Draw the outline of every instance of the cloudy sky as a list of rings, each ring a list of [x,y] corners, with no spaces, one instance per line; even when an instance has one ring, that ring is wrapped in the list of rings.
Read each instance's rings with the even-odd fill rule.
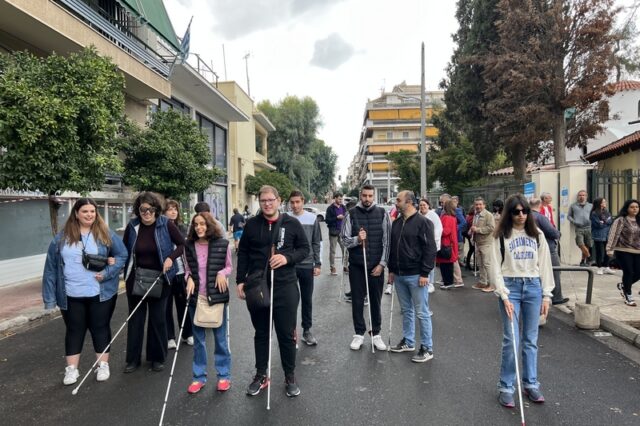
[[[164,0],[177,34],[182,37],[192,15],[191,50],[211,62],[221,79],[225,79],[223,44],[226,55],[226,79],[236,81],[246,90],[247,85],[244,56],[250,52],[249,71],[251,95],[256,102],[266,99],[277,101],[288,95],[311,96],[319,105],[323,123],[320,135],[338,154],[338,174],[344,179],[350,162],[357,150],[366,100],[378,97],[383,86],[388,90],[405,79],[407,83],[420,84],[420,43],[425,41],[427,89],[436,89],[454,47],[451,35],[457,28],[454,0],[246,0]]]

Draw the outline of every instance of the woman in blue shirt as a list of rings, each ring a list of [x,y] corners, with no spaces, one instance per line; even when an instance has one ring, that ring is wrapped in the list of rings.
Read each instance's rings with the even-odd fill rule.
[[[79,376],[78,364],[87,329],[91,332],[94,348],[97,358],[105,350],[111,339],[110,321],[115,308],[120,273],[127,258],[127,251],[122,241],[114,232],[110,230],[99,214],[95,201],[89,198],[82,198],[77,200],[63,230],[55,236],[48,249],[43,278],[43,300],[46,309],[52,309],[57,305],[60,309],[66,327],[65,348],[67,365],[63,381],[65,385],[75,384]],[[86,269],[83,263],[83,253],[109,257],[103,270],[97,272]],[[96,380],[105,382],[110,376],[108,351],[100,358],[96,374]]]

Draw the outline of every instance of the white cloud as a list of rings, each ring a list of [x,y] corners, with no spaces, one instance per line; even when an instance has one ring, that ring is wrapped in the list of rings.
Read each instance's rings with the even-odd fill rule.
[[[312,58],[310,63],[318,67],[330,70],[334,70],[351,58],[355,52],[354,48],[349,44],[337,33],[334,33],[323,39],[315,41],[313,58]]]

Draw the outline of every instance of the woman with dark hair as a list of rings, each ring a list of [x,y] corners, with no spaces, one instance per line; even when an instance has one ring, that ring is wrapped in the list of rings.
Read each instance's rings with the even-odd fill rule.
[[[79,376],[78,364],[87,329],[91,332],[96,357],[100,356],[111,340],[110,322],[115,308],[120,272],[125,264],[127,252],[122,240],[106,225],[99,213],[95,201],[89,198],[80,198],[76,202],[63,230],[55,236],[48,249],[43,278],[43,298],[45,309],[52,309],[57,305],[60,309],[66,327],[65,348],[67,365],[63,381],[65,385],[75,384]],[[110,377],[109,355],[107,351],[100,360],[96,372],[96,381],[105,381]],[[83,259],[87,255],[99,255],[105,257],[104,268],[98,271],[92,270],[101,265],[95,265],[90,271]]]
[[[133,206],[135,216],[129,223],[125,231],[124,242],[129,252],[125,274],[126,290],[130,314],[142,299],[142,295],[134,293],[134,284],[138,268],[157,272],[161,277],[155,285],[161,286],[161,296],[155,298],[148,295],[128,323],[128,327],[125,374],[136,370],[141,364],[142,343],[144,338],[144,327],[148,311],[146,358],[150,362],[153,371],[163,371],[167,352],[167,342],[166,307],[170,289],[169,283],[173,280],[177,271],[175,261],[183,254],[184,238],[174,223],[161,214],[163,207],[161,199],[153,192],[142,192],[136,199]]]
[[[166,320],[168,336],[168,349],[176,349],[176,338],[173,314],[173,305],[175,301],[177,316],[179,319],[183,318],[187,303],[186,293],[185,270],[182,256],[176,259],[176,266],[177,270],[174,279],[172,280],[167,302]],[[180,212],[180,206],[178,202],[174,200],[168,199],[165,203],[165,207],[163,214],[176,226],[185,239],[188,230],[182,219]],[[189,345],[193,346],[192,326],[190,318],[188,316],[183,327],[182,339]]]
[[[552,291],[555,286],[549,248],[543,233],[538,229],[527,200],[521,195],[513,195],[507,199],[501,219],[494,232],[494,249],[491,256],[492,273],[496,289],[494,293],[500,297],[499,307],[503,324],[503,334],[501,368],[498,386],[500,404],[511,409],[515,406],[513,394],[515,390],[517,356],[513,349],[513,339],[519,344],[520,330],[519,323],[522,318],[522,338],[520,348],[522,356],[522,382],[525,394],[533,403],[543,403],[544,399],[537,377],[538,328],[541,314],[546,317],[552,297]],[[512,335],[511,320],[515,326],[516,334]]]
[[[611,274],[615,273],[609,267],[609,259],[606,253],[606,244],[610,228],[613,221],[611,213],[607,209],[607,204],[606,199],[600,197],[594,200],[592,209],[590,214],[592,237],[594,241],[595,250],[595,257],[597,268],[597,275],[603,275],[604,273]]]
[[[493,213],[496,224],[498,223],[502,215],[503,210],[504,206],[504,202],[500,199],[497,199],[493,201],[492,206],[492,213]]]
[[[468,242],[469,249],[467,254],[465,263],[468,270],[474,270],[475,266],[472,269],[470,261],[475,251],[475,245],[471,239],[471,235],[469,231],[473,225],[473,221],[476,213],[474,204],[472,205],[468,211],[466,216],[467,230],[464,235]]]
[[[449,199],[444,204],[440,218],[442,225],[442,231],[440,245],[436,260],[440,267],[443,282],[440,286],[441,289],[449,289],[454,287],[453,280],[454,280],[453,269],[453,264],[458,261],[458,251],[457,222],[455,208],[455,204],[453,200]]]
[[[640,229],[637,218],[640,207],[638,200],[634,199],[630,199],[625,202],[619,214],[618,218],[613,222],[607,243],[606,250],[609,255],[614,255],[623,271],[623,275],[622,282],[617,285],[626,305],[636,307],[636,303],[633,298],[632,293],[632,286],[636,281],[640,280]]]
[[[190,296],[189,303],[189,310],[191,317],[195,318],[198,298],[207,299],[205,303],[224,304],[222,317],[222,321],[217,328],[211,328],[215,344],[214,358],[217,375],[217,391],[224,392],[230,389],[231,357],[227,337],[227,305],[229,300],[228,277],[232,270],[231,249],[228,241],[224,237],[224,231],[209,213],[199,213],[192,218],[190,229],[185,248],[187,263],[186,267],[187,275],[187,292]],[[193,328],[194,344],[193,367],[193,380],[187,391],[191,394],[198,393],[204,386],[207,380],[207,364],[206,335],[207,329],[194,324]]]

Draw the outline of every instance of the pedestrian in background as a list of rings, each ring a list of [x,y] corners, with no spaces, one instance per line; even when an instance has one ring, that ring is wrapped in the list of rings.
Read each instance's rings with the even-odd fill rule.
[[[42,292],[45,309],[52,309],[57,305],[60,309],[66,327],[65,342],[66,367],[63,381],[64,385],[75,384],[79,376],[78,366],[86,332],[90,331],[96,356],[99,357],[111,341],[111,331],[110,324],[116,303],[120,272],[124,266],[127,258],[127,251],[121,239],[109,229],[100,215],[95,200],[88,198],[80,198],[75,203],[63,230],[55,236],[48,249],[42,281]],[[107,258],[104,269],[97,271],[88,270],[83,260],[84,253],[92,255],[100,255]],[[96,381],[106,381],[110,375],[108,350],[100,359],[96,372]]]
[[[567,218],[571,224],[573,224],[575,231],[575,240],[576,244],[581,251],[582,256],[580,266],[589,266],[590,251],[593,244],[591,229],[591,219],[590,217],[593,206],[587,200],[587,194],[585,190],[580,190],[577,194],[577,201],[570,205]]]
[[[296,356],[296,339],[297,311],[300,298],[300,294],[297,284],[295,265],[304,260],[308,256],[309,246],[301,223],[291,216],[280,213],[280,197],[276,188],[264,184],[260,189],[258,195],[261,213],[247,221],[239,246],[236,277],[238,298],[245,300],[246,296],[244,290],[248,275],[264,270],[266,265],[273,271],[274,283],[269,279],[269,284],[273,290],[273,320],[280,350],[280,357],[285,376],[285,394],[293,398],[301,393],[295,378]],[[270,308],[249,309],[252,324],[255,330],[254,342],[256,374],[245,392],[252,397],[270,385],[267,375],[270,328]],[[275,254],[271,254],[275,244]]]
[[[609,274],[615,274],[609,267],[609,258],[606,253],[606,245],[611,225],[613,222],[612,214],[608,211],[606,199],[600,197],[594,200],[590,216],[591,222],[591,229],[594,246],[594,252],[598,275]]]
[[[167,349],[176,349],[176,340],[175,327],[173,313],[173,306],[175,302],[177,318],[182,319],[187,305],[185,271],[184,261],[182,257],[176,258],[176,274],[171,283],[170,290],[167,301],[167,310],[166,318],[168,341]],[[165,207],[163,214],[177,227],[184,239],[186,239],[188,228],[183,222],[178,201],[169,199],[165,203]],[[188,345],[192,346],[193,342],[191,318],[187,317],[182,334],[182,338]]]
[[[125,270],[125,279],[129,313],[142,301],[142,296],[133,293],[137,267],[157,271],[160,278],[156,284],[162,287],[161,296],[157,298],[147,296],[128,322],[126,361],[125,373],[134,372],[141,364],[141,356],[144,337],[144,328],[148,313],[146,344],[146,359],[151,363],[152,371],[163,371],[166,357],[168,340],[166,319],[167,301],[171,291],[170,285],[177,272],[176,261],[183,253],[185,239],[175,224],[162,215],[163,205],[158,195],[150,192],[142,192],[134,202],[133,209],[135,216],[128,224],[125,230],[124,243],[129,253]]]
[[[537,227],[526,199],[520,195],[514,195],[507,199],[502,217],[493,234],[495,238],[491,261],[493,281],[496,288],[495,292],[500,298],[499,307],[503,324],[502,353],[500,375],[498,386],[500,404],[508,408],[515,407],[514,399],[517,356],[514,352],[512,339],[516,339],[517,347],[520,335],[520,319],[522,323],[522,340],[520,345],[522,356],[522,382],[525,394],[533,403],[541,403],[545,401],[538,380],[538,330],[540,315],[547,315],[554,285],[550,253],[546,240],[543,234]],[[511,320],[515,326],[515,333],[512,334]]]
[[[340,233],[343,221],[347,211],[345,206],[342,204],[343,198],[341,193],[335,192],[333,195],[333,203],[327,208],[325,216],[325,222],[327,226],[329,234],[329,251],[330,273],[332,275],[337,275],[337,272],[335,262],[336,244],[339,245],[344,260],[344,247],[340,238]]]
[[[474,217],[473,224],[470,229],[474,246],[476,251],[475,256],[476,267],[479,272],[479,281],[473,285],[473,289],[478,289],[484,292],[491,292],[495,289],[489,279],[491,252],[493,249],[493,239],[492,234],[495,228],[495,220],[493,216],[485,207],[485,203],[483,197],[477,197],[474,202],[474,208],[475,212]]]
[[[229,390],[231,386],[231,353],[228,345],[227,306],[229,300],[228,277],[232,270],[231,250],[228,241],[224,237],[224,230],[214,222],[213,218],[209,213],[203,212],[195,215],[192,219],[189,234],[185,245],[187,286],[185,291],[189,296],[189,316],[195,321],[198,298],[204,298],[207,304],[223,304],[222,319],[218,327],[211,329],[215,343],[214,360],[217,376],[217,391],[222,392]],[[198,393],[207,381],[207,364],[206,335],[207,329],[194,324],[193,329],[194,343],[192,373],[193,379],[187,390],[190,394]]]
[[[246,218],[241,214],[239,212],[237,208],[233,208],[233,214],[230,220],[229,226],[233,233],[234,247],[237,254],[239,242],[241,238],[246,221]]]
[[[638,215],[640,208],[639,200],[631,199],[625,202],[611,228],[606,248],[609,255],[613,256],[614,254],[623,272],[622,282],[617,285],[618,290],[620,291],[626,305],[635,307],[637,306],[632,295],[632,285],[640,279],[640,227],[638,223]]]
[[[304,196],[301,191],[293,190],[289,197],[290,210],[289,215],[299,220],[305,233],[309,246],[309,253],[305,259],[296,264],[296,273],[299,285],[301,301],[302,330],[303,328],[302,341],[311,346],[317,345],[317,340],[311,332],[312,322],[314,277],[319,276],[321,269],[321,249],[322,239],[321,232],[317,217],[315,214],[304,210]]]
[[[540,213],[548,219],[552,226],[557,228],[555,222],[553,213],[553,209],[551,204],[552,200],[552,195],[548,192],[542,192],[540,196],[541,203],[540,206]]]
[[[444,204],[440,218],[443,228],[441,238],[441,243],[436,260],[440,268],[443,282],[440,286],[441,289],[449,289],[454,287],[454,263],[457,263],[458,256],[457,222],[455,209],[453,200],[449,199]]]
[[[440,250],[441,243],[442,229],[442,224],[440,218],[435,211],[431,209],[430,203],[427,198],[420,199],[419,208],[419,212],[424,216],[431,221],[434,227],[434,240],[436,244],[436,250]],[[431,271],[429,277],[428,285],[430,294],[434,291],[435,277],[435,266]]]
[[[469,249],[467,253],[465,261],[465,265],[468,270],[473,270],[477,265],[471,266],[471,259],[475,252],[475,245],[472,239],[472,234],[473,234],[470,230],[473,225],[473,221],[475,217],[475,205],[472,205],[469,209],[467,213],[465,218],[467,225],[467,230],[464,235],[465,238],[468,242]]]
[[[495,199],[492,203],[492,213],[494,217],[495,224],[497,225],[500,220],[503,211],[504,203],[501,199]]]
[[[415,196],[412,191],[401,191],[397,197],[397,208],[400,214],[392,225],[389,264],[389,272],[388,281],[395,286],[403,317],[403,337],[397,345],[390,348],[392,352],[415,352],[415,323],[420,322],[420,345],[418,353],[412,357],[411,361],[419,363],[426,362],[433,358],[432,324],[429,312],[428,297],[428,278],[435,265],[436,247],[432,222],[418,213],[414,205],[416,201]]]
[[[462,278],[461,266],[464,266],[464,235],[467,231],[467,223],[464,209],[459,204],[459,197],[454,195],[451,199],[455,202],[454,203],[456,214],[457,225],[458,247],[458,260],[457,265],[454,265],[454,280],[455,284],[460,284],[464,285]]]
[[[383,351],[387,349],[380,335],[381,327],[381,300],[383,292],[384,278],[384,270],[387,265],[389,254],[389,245],[391,229],[391,222],[389,216],[383,208],[375,204],[374,197],[375,190],[373,186],[368,184],[361,187],[359,203],[346,214],[341,232],[341,237],[344,245],[349,251],[349,279],[351,288],[352,310],[352,316],[355,334],[350,345],[351,350],[359,350],[364,342],[364,335],[367,330],[363,312],[365,304],[365,297],[369,293],[370,301],[372,343],[377,350]],[[368,279],[368,292],[366,285]],[[365,261],[367,270],[365,272]],[[364,256],[366,250],[366,260]]]

